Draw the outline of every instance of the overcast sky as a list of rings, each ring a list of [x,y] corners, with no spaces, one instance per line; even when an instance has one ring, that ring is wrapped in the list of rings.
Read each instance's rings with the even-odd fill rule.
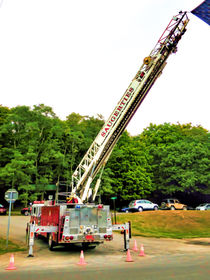
[[[47,106],[51,106],[58,117],[62,119],[74,112],[84,115],[94,116],[101,113],[106,120],[112,112],[141,65],[143,60],[151,51],[172,17],[182,10],[190,11],[202,2],[201,0],[85,0],[0,0],[0,104],[11,108],[20,105],[34,106],[43,103]],[[210,131],[209,104],[209,97],[210,27],[205,23],[189,12],[190,21],[187,27],[187,31],[178,45],[178,52],[170,56],[168,63],[161,76],[156,82],[126,129],[133,135],[138,134],[151,123],[160,124],[165,122],[176,123],[186,123],[190,122],[194,125],[201,125]]]

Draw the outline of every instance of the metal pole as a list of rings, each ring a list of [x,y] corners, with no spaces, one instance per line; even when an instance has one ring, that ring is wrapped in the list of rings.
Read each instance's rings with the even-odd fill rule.
[[[127,251],[128,247],[127,249],[126,235],[126,230],[123,231],[124,239],[124,251]]]
[[[117,223],[116,220],[116,208],[115,199],[113,200],[114,204],[114,212],[115,224]]]
[[[9,209],[8,224],[7,233],[6,246],[6,250],[8,247],[8,243],[9,233],[10,223],[11,209],[11,199],[9,202]]]
[[[34,239],[34,233],[35,229],[33,228],[36,227],[32,224],[30,224],[29,229],[29,236],[28,234],[29,241],[29,253],[28,257],[34,257],[33,253]]]

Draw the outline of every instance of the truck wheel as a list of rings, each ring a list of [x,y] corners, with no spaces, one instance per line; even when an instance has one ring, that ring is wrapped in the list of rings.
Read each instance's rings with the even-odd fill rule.
[[[53,251],[52,250],[54,249],[55,243],[53,240],[53,236],[52,233],[50,233],[48,239],[48,246],[49,250]]]
[[[187,210],[187,207],[185,206],[184,205],[183,210]]]
[[[175,208],[176,207],[172,206],[171,205],[170,210],[175,210]]]
[[[140,206],[138,209],[139,212],[142,212],[143,210],[142,206],[141,208]]]

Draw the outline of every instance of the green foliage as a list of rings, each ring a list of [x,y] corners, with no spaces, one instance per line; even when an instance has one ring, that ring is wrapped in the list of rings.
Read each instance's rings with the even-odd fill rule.
[[[138,142],[138,138],[132,138],[125,132],[120,139],[111,156],[107,166],[113,171],[111,176],[112,180],[112,187],[114,194],[118,196],[120,200],[124,200],[128,201],[134,199],[145,197],[151,193],[153,189],[152,190],[151,180],[150,167],[148,163],[149,154],[144,150],[144,144],[139,141]]]
[[[10,111],[8,107],[3,107],[5,106],[0,105],[0,125],[3,125],[9,112]]]
[[[18,189],[20,201],[26,205],[29,201],[44,197],[46,186],[64,181],[70,183],[72,174],[104,124],[103,116],[99,115],[95,117],[84,116],[74,113],[70,114],[65,121],[60,120],[50,107],[41,104],[32,108],[25,106],[18,106],[11,109],[0,105],[0,181],[1,201],[5,191],[10,187]],[[99,194],[107,199],[114,195],[118,197],[118,201],[128,201],[139,198],[146,198],[156,194],[163,194],[170,195],[179,192],[199,192],[210,193],[210,174],[209,170],[210,162],[210,139],[208,131],[200,126],[195,127],[190,124],[166,124],[157,126],[152,124],[139,135],[135,137],[130,136],[127,132],[124,132],[116,145],[104,170]]]
[[[194,128],[191,124],[181,125],[171,125],[166,123],[166,124],[157,126],[155,125],[150,125],[139,137],[140,141],[144,142],[151,156],[149,163],[151,165],[153,177],[152,182],[155,190],[161,193],[170,195],[179,192],[191,193],[197,191],[210,193],[210,175],[209,171],[210,161],[210,144],[208,131],[199,126]]]
[[[159,168],[159,170],[162,174],[160,182],[163,191],[167,193],[173,193],[179,191],[183,192],[184,191],[189,193],[195,191],[200,191],[201,187],[205,188],[209,187],[210,178],[209,167],[209,160],[207,157],[209,151],[206,146],[201,143],[197,143],[194,141],[188,142],[181,140],[169,146],[162,152],[162,159]]]

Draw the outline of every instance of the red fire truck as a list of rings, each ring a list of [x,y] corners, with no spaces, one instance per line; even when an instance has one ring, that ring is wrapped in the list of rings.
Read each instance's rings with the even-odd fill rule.
[[[86,248],[94,248],[105,241],[109,241],[113,239],[112,232],[112,226],[110,212],[108,206],[91,204],[84,204],[62,203],[53,205],[52,201],[47,201],[43,204],[42,202],[35,202],[32,207],[32,212],[30,222],[27,231],[31,231],[29,227],[35,227],[34,234],[37,235],[41,235],[47,238],[48,240],[49,249],[52,250],[57,244],[80,244]],[[119,229],[123,229],[121,225]]]
[[[52,249],[55,245],[73,243],[93,247],[107,240],[112,240],[112,230],[124,230],[125,242],[125,249],[129,248],[130,227],[128,222],[122,225],[112,225],[109,206],[94,204],[105,165],[117,141],[131,119],[153,85],[162,72],[169,56],[177,51],[177,44],[185,32],[189,20],[186,12],[181,12],[172,18],[151,53],[143,61],[142,65],[105,124],[104,125],[74,172],[72,176],[72,183],[69,189],[66,193],[57,193],[56,198],[52,206],[47,201],[43,204],[34,204],[32,208],[32,213],[31,220],[27,228],[29,244],[29,255],[33,255],[34,234],[41,234],[48,238],[49,248]],[[61,202],[58,198],[59,195],[76,197],[78,201],[74,203]],[[92,183],[98,173],[100,174],[94,187]]]

